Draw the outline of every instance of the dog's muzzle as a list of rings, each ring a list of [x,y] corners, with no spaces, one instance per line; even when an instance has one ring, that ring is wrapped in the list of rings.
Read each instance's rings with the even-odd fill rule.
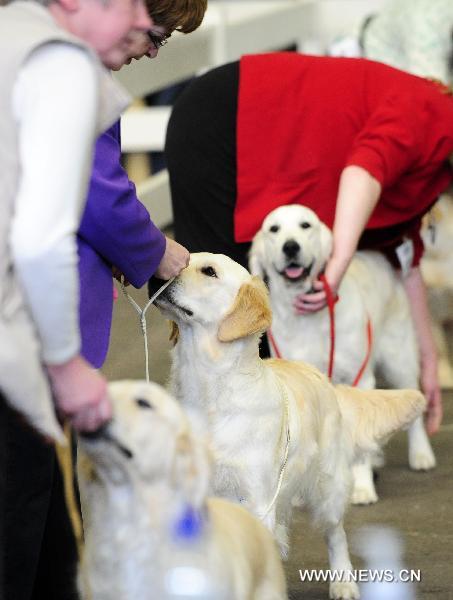
[[[108,427],[108,423],[98,429],[92,432],[80,432],[80,437],[85,440],[90,441],[97,441],[104,440],[113,444],[126,458],[131,459],[133,458],[133,452],[128,448],[122,444],[110,433]]]
[[[311,263],[306,267],[296,262],[289,262],[283,270],[278,273],[288,281],[294,283],[306,280],[310,275],[312,271],[314,264],[315,260],[313,259]]]
[[[191,318],[194,315],[193,311],[180,305],[174,300],[172,292],[173,286],[171,285],[164,290],[156,299],[154,303],[157,307],[166,308],[173,307]]]
[[[95,441],[102,438],[106,437],[107,425],[108,424],[104,424],[104,425],[94,431],[87,431],[79,432],[80,437],[89,441]]]

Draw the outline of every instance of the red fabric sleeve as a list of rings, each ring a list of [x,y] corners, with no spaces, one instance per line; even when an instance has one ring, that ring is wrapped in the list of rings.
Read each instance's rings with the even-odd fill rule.
[[[363,128],[354,140],[351,151],[346,161],[346,166],[353,165],[362,167],[378,180],[384,189],[390,187],[396,183],[401,175],[410,170],[411,166],[416,162],[419,151],[420,116],[417,109],[407,96],[392,92],[383,100],[373,112]]]

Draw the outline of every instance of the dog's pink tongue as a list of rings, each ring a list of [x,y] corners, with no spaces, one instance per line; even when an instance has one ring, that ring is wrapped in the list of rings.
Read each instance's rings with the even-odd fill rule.
[[[287,277],[291,279],[295,279],[301,277],[304,271],[303,267],[289,267],[285,269],[285,273]]]

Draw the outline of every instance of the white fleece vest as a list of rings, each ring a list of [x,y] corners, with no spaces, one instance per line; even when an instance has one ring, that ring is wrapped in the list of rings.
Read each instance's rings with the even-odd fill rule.
[[[99,75],[99,106],[97,131],[93,132],[93,140],[113,123],[128,103],[128,97],[113,81],[108,73],[95,56],[79,39],[75,38],[57,25],[46,8],[32,1],[17,0],[6,6],[0,6],[0,38],[1,42],[0,61],[0,389],[10,405],[24,415],[32,426],[47,436],[56,439],[61,438],[61,430],[56,418],[49,384],[41,363],[39,340],[16,276],[9,245],[11,223],[20,174],[17,131],[17,125],[12,114],[12,94],[18,73],[25,60],[36,48],[50,42],[63,41],[86,48]]]

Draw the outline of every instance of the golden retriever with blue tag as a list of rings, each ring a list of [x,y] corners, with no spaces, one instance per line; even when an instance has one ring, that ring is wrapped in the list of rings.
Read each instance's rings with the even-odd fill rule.
[[[188,564],[175,565],[184,576],[186,597],[205,584],[201,577],[203,573],[208,575],[206,586],[211,582],[218,600],[286,600],[286,583],[277,547],[268,530],[243,508],[218,498],[208,498],[210,469],[207,448],[192,435],[187,419],[176,402],[157,384],[135,381],[120,381],[109,384],[109,392],[113,406],[113,419],[99,432],[82,436],[80,446],[79,475],[85,536],[85,545],[79,578],[82,597],[87,600],[159,600],[176,583],[168,564],[178,550],[178,539],[172,539],[176,529],[187,516],[196,514],[199,532],[185,544],[186,555],[202,552],[203,572],[187,577]]]

